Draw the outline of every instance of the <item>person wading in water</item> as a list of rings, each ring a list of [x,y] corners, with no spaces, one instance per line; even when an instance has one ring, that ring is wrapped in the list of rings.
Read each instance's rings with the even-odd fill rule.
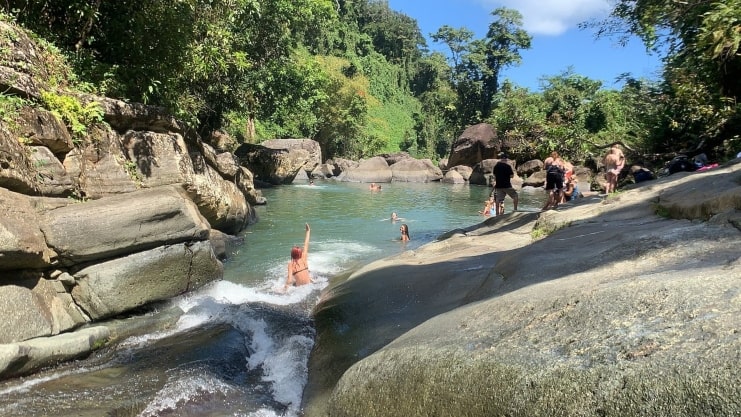
[[[310,236],[310,227],[307,222],[305,225],[305,237],[303,249],[297,246],[294,246],[291,251],[291,259],[288,264],[287,279],[284,287],[284,291],[288,289],[289,286],[299,286],[308,284],[314,282],[311,278],[308,268],[308,256]]]

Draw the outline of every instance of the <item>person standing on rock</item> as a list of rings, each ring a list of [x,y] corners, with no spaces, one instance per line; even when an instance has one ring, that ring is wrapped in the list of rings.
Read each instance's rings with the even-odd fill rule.
[[[606,181],[605,190],[606,195],[616,191],[617,184],[619,175],[625,165],[625,158],[623,153],[619,146],[615,143],[610,149],[604,158],[603,162],[605,167],[605,177]]]
[[[557,151],[553,151],[549,156],[549,157],[544,160],[544,170],[548,171],[547,170],[554,162],[560,159],[560,155]]]
[[[545,188],[547,195],[547,200],[541,211],[543,211],[557,207],[562,198],[562,193],[564,182],[564,177],[565,175],[563,162],[562,158],[558,158],[552,162],[546,171],[546,181]]]
[[[305,225],[305,237],[303,249],[297,246],[294,246],[291,251],[291,259],[288,264],[288,274],[286,282],[284,286],[284,291],[288,289],[289,286],[299,286],[308,284],[313,282],[310,276],[308,268],[308,256],[310,236],[310,227],[307,222]]]
[[[508,155],[504,152],[500,152],[498,156],[500,159],[493,168],[493,174],[495,181],[494,192],[495,196],[496,212],[497,216],[504,214],[504,200],[507,195],[511,197],[513,201],[513,211],[517,211],[519,198],[517,193],[512,186],[511,180],[514,176],[514,171],[508,161]]]

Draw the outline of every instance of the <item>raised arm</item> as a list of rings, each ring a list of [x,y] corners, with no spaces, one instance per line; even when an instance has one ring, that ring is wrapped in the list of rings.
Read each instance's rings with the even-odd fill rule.
[[[305,226],[305,230],[306,230],[305,234],[304,247],[303,245],[302,257],[305,261],[306,260],[308,256],[309,247],[310,235],[310,227],[308,223],[306,223]]]

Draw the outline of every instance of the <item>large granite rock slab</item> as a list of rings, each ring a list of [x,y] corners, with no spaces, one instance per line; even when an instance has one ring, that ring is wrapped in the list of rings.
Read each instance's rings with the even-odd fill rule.
[[[392,173],[392,180],[398,182],[431,182],[441,180],[443,177],[442,171],[428,159],[424,159],[404,158],[390,166]]]
[[[5,318],[0,323],[0,344],[18,342],[38,337],[57,334],[77,327],[87,322],[86,318],[76,305],[60,280],[45,279],[40,273],[29,271],[11,271],[0,274],[1,281],[10,281],[14,284],[0,285],[0,317]]]
[[[56,77],[51,74],[57,74],[59,62],[49,58],[49,54],[42,53],[42,47],[30,38],[26,32],[10,22],[0,21],[0,31],[8,41],[3,42],[4,50],[3,65],[0,66],[0,88],[6,94],[14,94],[26,98],[39,99],[42,91],[50,91],[48,81]],[[10,43],[13,47],[5,47]]]
[[[185,188],[193,201],[198,207],[201,213],[207,220],[211,227],[226,233],[236,235],[247,225],[254,215],[252,209],[247,202],[245,195],[236,184],[243,184],[242,180],[237,183],[226,181],[216,170],[206,163],[205,158],[199,155],[193,155],[192,162],[194,173],[189,182],[185,184]]]
[[[51,334],[51,324],[47,319],[45,312],[43,308],[39,309],[33,293],[30,289],[17,285],[4,285],[0,287],[0,312],[12,326],[2,326],[3,333],[0,337],[0,343],[8,343],[15,342],[46,335]]]
[[[73,149],[74,145],[71,136],[63,122],[50,112],[45,110],[31,107],[25,107],[18,113],[17,128],[17,133],[24,141],[33,146],[46,146],[54,155],[64,155]]]
[[[46,337],[38,337],[20,342],[0,344],[0,378],[7,378],[27,375],[45,367],[55,366],[61,362],[86,357],[95,351],[132,336],[138,336],[172,328],[184,311],[179,308],[173,306],[153,312],[148,313],[145,320],[141,318],[126,318],[110,320],[72,332],[63,333]]]
[[[47,211],[41,226],[49,246],[55,249],[61,263],[65,265],[71,265],[119,256],[154,248],[162,245],[204,240],[208,239],[209,226],[194,204],[179,186],[164,186],[67,206]]]
[[[731,415],[740,414],[741,374],[737,373],[741,340],[741,207],[741,162],[710,171],[654,181],[605,199],[586,198],[544,213],[514,213],[490,219],[479,225],[446,233],[438,242],[368,265],[328,290],[316,310],[317,340],[310,364],[310,380],[305,392],[306,416],[414,416],[437,415],[494,416],[654,415],[673,416]]]
[[[69,197],[73,195],[75,191],[75,182],[67,173],[63,165],[52,152],[52,151],[44,146],[29,146],[31,162],[35,165],[37,186],[41,195],[49,197]]]
[[[41,219],[28,196],[10,191],[0,187],[0,205],[3,209],[3,214],[0,218],[0,270],[29,269],[39,269],[49,266],[51,259],[55,254],[47,245],[43,234],[39,226]]]
[[[199,288],[209,282],[223,278],[223,267],[216,257],[210,243],[206,241],[191,244],[185,243],[164,246],[118,258],[81,269],[74,274],[76,284],[72,289],[71,294],[75,301],[94,321],[115,315],[155,301],[168,299]]]
[[[388,183],[392,181],[393,173],[385,158],[377,156],[368,159],[360,161],[356,167],[348,167],[336,178],[341,181],[367,183],[373,182],[382,183]]]
[[[321,150],[318,142],[308,139],[278,139],[265,141],[258,145],[245,143],[239,146],[234,153],[239,159],[241,164],[250,170],[258,180],[274,185],[291,184],[300,170],[310,173],[321,163]]]
[[[459,165],[464,165],[473,167],[483,160],[495,158],[502,148],[498,135],[493,125],[485,123],[482,123],[468,127],[453,143],[448,161],[447,166],[452,167]]]
[[[261,142],[261,145],[267,148],[277,150],[283,149],[288,151],[289,157],[297,161],[296,165],[300,164],[304,171],[309,173],[322,163],[322,156],[320,144],[316,141],[311,139],[272,139]]]
[[[6,125],[0,124],[0,166],[0,186],[9,190],[24,194],[35,195],[39,193],[39,189],[36,179],[34,167],[28,150],[18,142],[14,134],[7,130]]]
[[[122,148],[119,135],[107,128],[91,128],[90,137],[95,139],[71,150],[64,159],[63,164],[68,175],[75,179],[79,192],[79,197],[94,199],[136,191],[141,185],[142,180],[136,170],[135,162],[127,159]]]
[[[8,377],[27,374],[44,366],[48,366],[86,356],[106,343],[112,336],[111,330],[104,326],[96,326],[70,333],[58,335],[51,338],[38,338],[18,343],[0,345],[0,377]]]

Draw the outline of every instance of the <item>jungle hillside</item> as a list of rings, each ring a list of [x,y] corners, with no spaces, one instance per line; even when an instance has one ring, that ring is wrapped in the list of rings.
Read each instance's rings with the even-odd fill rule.
[[[568,70],[542,77],[540,91],[533,91],[499,78],[503,69],[519,65],[533,38],[522,28],[522,15],[507,7],[492,10],[485,38],[478,39],[469,28],[440,27],[435,33],[422,34],[415,19],[391,9],[385,0],[4,0],[0,18],[24,27],[60,61],[60,77],[48,81],[60,90],[88,92],[132,102],[164,107],[202,136],[221,129],[242,142],[256,143],[273,138],[312,138],[320,143],[325,157],[363,158],[381,153],[406,151],[416,158],[444,159],[453,141],[468,125],[491,122],[517,159],[540,158],[555,150],[577,162],[616,142],[637,155],[668,155],[680,152],[704,152],[712,159],[728,159],[741,149],[741,109],[736,99],[741,91],[741,1],[615,0],[609,19],[581,25],[598,37],[621,39],[636,35],[664,61],[659,79],[638,79],[626,72],[618,90]],[[9,91],[0,93],[0,114],[16,100]],[[427,39],[440,45],[447,53],[431,52]]]

